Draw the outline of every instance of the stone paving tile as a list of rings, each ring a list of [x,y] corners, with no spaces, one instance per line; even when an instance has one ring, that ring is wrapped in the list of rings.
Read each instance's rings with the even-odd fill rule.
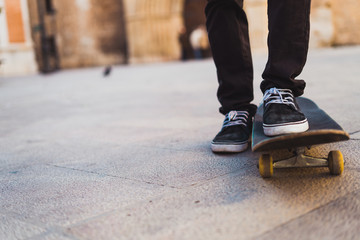
[[[124,135],[118,134],[112,135],[111,128],[104,131],[96,129],[88,134],[83,129],[79,137],[79,131],[75,131],[68,134],[61,135],[62,128],[55,135],[59,137],[51,140],[51,136],[43,132],[38,136],[38,141],[31,141],[26,138],[19,137],[16,142],[11,144],[14,148],[4,146],[2,161],[13,165],[45,163],[90,171],[103,170],[100,172],[124,177],[162,184],[178,185],[187,184],[221,175],[238,169],[242,166],[237,155],[213,155],[209,148],[209,143],[215,131],[205,137],[202,131],[193,131],[189,134],[181,132],[162,137],[165,133],[154,134],[149,128],[144,132],[135,134],[134,141],[124,141]],[[246,160],[250,153],[239,158]],[[230,169],[225,163],[231,163]],[[24,136],[32,136],[29,132]],[[35,128],[30,132],[35,132]],[[47,139],[41,141],[39,139]],[[183,178],[180,176],[188,176]]]
[[[5,169],[0,172],[0,209],[6,213],[21,215],[29,222],[38,222],[42,226],[64,226],[105,213],[114,209],[121,208],[139,201],[143,201],[147,199],[172,190],[158,185],[144,183],[137,181],[133,181],[122,178],[100,174],[46,165],[32,165],[34,166]]]
[[[95,123],[92,124],[88,122],[83,123],[74,121],[72,126],[66,124],[49,121],[42,121],[16,134],[4,138],[0,138],[0,150],[3,156],[0,160],[1,166],[17,163],[27,164],[59,162],[66,161],[75,161],[79,158],[92,158],[96,155],[102,155],[98,152],[113,151],[120,146],[127,145],[134,145],[142,141],[147,142],[154,138],[168,135],[174,131],[157,128],[150,128],[125,126],[119,126],[115,124],[99,125]]]
[[[138,135],[138,141],[135,145],[130,142],[125,145],[123,143],[112,140],[111,134],[108,139],[85,137],[83,141],[79,138],[73,138],[71,137],[58,139],[54,142],[23,144],[19,144],[14,152],[5,154],[3,161],[5,161],[15,168],[23,164],[28,165],[44,163],[87,171],[89,171],[132,179],[145,182],[151,182],[163,185],[180,187],[188,185],[241,169],[245,164],[245,166],[252,162],[247,159],[254,159],[258,158],[249,151],[244,154],[215,155],[210,151],[209,143],[213,133],[207,134],[206,131],[193,131],[190,135],[182,132],[152,139],[149,133],[145,134],[143,140]],[[19,151],[19,145],[23,150]]]
[[[294,240],[301,239],[359,239],[360,220],[360,191],[355,191],[357,192],[350,193],[312,211],[287,223],[269,231],[253,239],[261,240],[270,239],[290,239]]]
[[[207,142],[202,145],[202,149],[198,152],[194,151],[172,150],[171,148],[144,148],[138,147],[135,149],[127,148],[123,148],[109,156],[101,161],[97,161],[93,162],[85,161],[63,163],[59,163],[60,166],[97,172],[97,173],[137,180],[143,182],[148,182],[171,187],[180,188],[186,187],[236,171],[248,166],[255,166],[256,158],[249,149],[246,153],[240,154],[214,155],[210,150]]]
[[[33,239],[40,240],[73,240],[74,238],[70,236],[70,237],[55,233],[52,233],[52,234],[41,236],[37,236]]]
[[[47,228],[47,231],[40,234],[34,235],[29,238],[26,239],[28,240],[77,240],[77,238],[71,235],[66,233],[66,228],[56,227],[51,227]]]
[[[32,236],[38,234],[39,234],[45,231],[46,230],[42,228],[27,222],[21,221],[11,216],[2,214],[0,209],[0,239],[9,240],[14,240],[27,239]]]
[[[174,193],[159,197],[147,202],[129,207],[70,227],[68,232],[80,238],[106,239],[116,236],[120,239],[188,239],[192,238],[201,239],[248,239],[283,224],[351,192],[360,189],[360,184],[357,180],[360,176],[358,171],[348,171],[341,177],[331,177],[326,169],[297,170],[283,171],[276,178],[265,180],[260,177],[255,167],[249,167],[232,174],[206,182],[198,186],[178,190]]]
[[[68,161],[61,161],[57,164],[66,167],[123,177],[140,181],[181,188],[211,179],[229,173],[238,171],[246,167],[255,167],[259,154],[249,151],[239,154],[213,154],[209,149],[210,134],[206,131],[200,130],[189,135],[185,133],[175,134],[169,136],[157,138],[150,142],[139,142],[138,147],[127,147],[121,146],[111,149],[107,147],[106,151],[98,150],[94,157],[88,158],[82,157],[81,159]],[[355,167],[357,163],[358,145],[356,141],[347,142],[330,144],[312,148],[309,152],[310,155],[327,158],[329,151],[342,149],[346,163],[346,167]]]

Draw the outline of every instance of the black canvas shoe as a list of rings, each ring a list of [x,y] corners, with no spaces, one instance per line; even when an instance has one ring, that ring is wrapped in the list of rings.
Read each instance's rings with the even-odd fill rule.
[[[226,114],[221,131],[214,138],[211,143],[211,148],[213,152],[228,152],[233,153],[245,151],[248,147],[248,142],[251,131],[252,125],[252,117],[250,116],[248,111],[231,111]]]
[[[307,119],[304,115],[299,109],[297,105],[294,97],[291,90],[285,89],[271,88],[266,91],[263,98],[264,113],[263,118],[263,124],[264,134],[268,136],[273,136],[285,134],[304,132],[309,128]]]

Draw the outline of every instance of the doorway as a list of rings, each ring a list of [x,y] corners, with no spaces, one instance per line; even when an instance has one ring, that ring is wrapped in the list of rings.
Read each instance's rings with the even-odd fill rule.
[[[199,26],[201,25],[205,26],[206,20],[205,14],[204,12],[207,1],[208,0],[185,0],[184,13],[183,11],[184,24],[186,31],[184,38],[185,38],[185,41],[183,41],[184,55],[185,53],[187,59],[193,59],[195,56],[189,40],[191,32]],[[208,49],[203,52],[203,56],[206,58],[211,57],[211,53],[210,49]]]
[[[56,41],[56,10],[54,9],[53,0],[38,0],[36,1],[28,1],[29,8],[30,14],[31,32],[34,43],[35,53],[36,51],[36,57],[40,72],[47,73],[53,72],[59,69],[60,65],[58,51]]]

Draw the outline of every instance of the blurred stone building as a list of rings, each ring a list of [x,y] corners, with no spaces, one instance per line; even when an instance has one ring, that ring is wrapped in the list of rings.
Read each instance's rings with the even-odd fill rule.
[[[32,28],[32,33],[39,69],[43,72],[50,72],[60,68],[72,68],[116,64],[120,64],[127,61],[126,50],[126,38],[124,16],[124,9],[122,1],[116,0],[28,0],[30,12],[30,21]]]
[[[27,0],[0,0],[0,76],[14,75],[18,73],[25,74],[31,74],[37,72],[37,67],[35,59],[32,41],[30,33],[30,25],[28,20],[29,18],[27,4]]]
[[[98,66],[118,64],[176,60],[180,58],[181,50],[179,39],[180,29],[186,27],[185,37],[188,37],[192,30],[198,26],[205,23],[204,8],[207,0],[0,0],[0,59],[2,63],[0,67],[0,75],[21,74],[35,72],[37,64],[39,70],[43,72],[50,72],[59,69]],[[311,47],[317,47],[359,44],[360,40],[359,26],[360,22],[360,0],[313,0],[311,18]],[[245,8],[249,19],[251,44],[253,49],[266,49],[267,23],[266,0],[245,0]],[[188,42],[182,43],[188,57],[192,58],[192,49]]]

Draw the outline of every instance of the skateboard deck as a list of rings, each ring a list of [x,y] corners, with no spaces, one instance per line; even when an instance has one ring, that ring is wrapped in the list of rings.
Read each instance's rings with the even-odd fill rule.
[[[302,167],[329,167],[332,174],[340,175],[343,169],[343,159],[341,151],[333,151],[329,153],[328,159],[318,159],[311,157],[305,155],[305,148],[315,145],[323,144],[340,141],[344,141],[349,139],[349,135],[342,129],[340,125],[321,109],[312,101],[304,97],[298,97],[296,100],[302,112],[304,113],[308,120],[309,128],[306,132],[270,137],[264,135],[262,124],[263,124],[263,107],[261,104],[255,114],[252,135],[252,152],[265,152],[274,151],[282,149],[287,149],[295,153],[291,159],[273,160],[270,154],[262,154],[259,160],[259,170],[263,167],[262,164],[267,164],[265,171],[269,171],[266,173],[260,171],[260,174],[264,177],[272,177],[272,168]],[[331,164],[336,164],[335,168],[342,168],[342,169],[330,169],[335,167]],[[269,166],[270,162],[274,166]]]

